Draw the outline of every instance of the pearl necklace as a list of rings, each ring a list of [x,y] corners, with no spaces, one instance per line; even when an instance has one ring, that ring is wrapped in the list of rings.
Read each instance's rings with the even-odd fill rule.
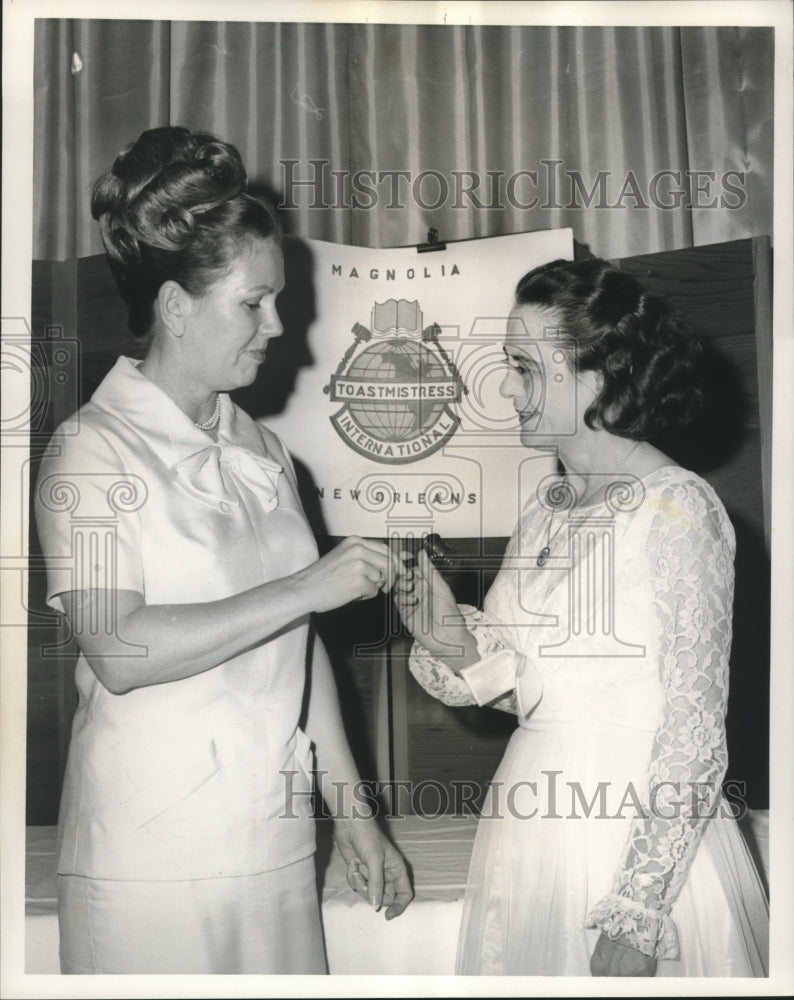
[[[207,421],[203,422],[194,421],[195,426],[202,431],[209,431],[214,429],[219,422],[221,410],[221,405],[220,394],[216,394],[216,403],[213,413]]]

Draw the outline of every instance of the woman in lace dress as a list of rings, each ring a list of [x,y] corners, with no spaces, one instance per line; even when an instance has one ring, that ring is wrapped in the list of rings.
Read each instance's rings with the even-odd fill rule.
[[[600,260],[544,264],[520,280],[504,346],[507,368],[501,390],[515,405],[524,446],[555,450],[565,475],[543,479],[526,503],[482,612],[456,604],[452,593],[423,553],[412,578],[398,584],[395,600],[415,639],[410,669],[428,691],[449,705],[488,704],[516,713],[518,723],[486,798],[473,852],[456,966],[461,974],[765,976],[769,905],[721,784],[727,763],[725,733],[733,586],[734,533],[719,498],[703,479],[677,465],[649,440],[687,425],[700,406],[700,348],[679,319],[629,277]]]

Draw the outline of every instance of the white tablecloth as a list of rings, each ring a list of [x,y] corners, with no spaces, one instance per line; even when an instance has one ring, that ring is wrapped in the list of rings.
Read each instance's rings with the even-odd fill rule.
[[[471,818],[438,817],[431,820],[414,817],[391,821],[390,833],[411,865],[416,897],[403,915],[387,923],[382,909],[378,914],[347,886],[344,861],[333,851],[324,878],[322,914],[331,974],[453,974],[465,883],[476,824]],[[26,972],[31,973],[59,973],[55,861],[55,827],[29,827],[27,831],[26,900]]]
[[[322,910],[330,972],[334,974],[427,975],[453,974],[463,895],[476,824],[473,819],[442,816],[431,820],[414,817],[391,821],[390,832],[412,867],[416,898],[401,916],[387,923],[383,911],[377,913],[347,887],[344,862],[335,851],[325,872]],[[59,973],[54,827],[29,827],[27,833],[26,898],[26,971],[30,973]],[[768,885],[768,813],[764,811],[749,812],[742,826]]]

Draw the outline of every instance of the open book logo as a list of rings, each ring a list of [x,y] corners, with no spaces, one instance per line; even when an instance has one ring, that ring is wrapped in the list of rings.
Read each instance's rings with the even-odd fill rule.
[[[344,405],[329,418],[338,434],[354,450],[378,463],[393,464],[415,462],[435,452],[455,433],[461,419],[450,409],[466,390],[454,365],[438,341],[441,330],[438,323],[422,328],[422,313],[416,300],[390,299],[372,306],[370,328],[356,322],[352,329],[354,339],[325,390],[332,402]]]

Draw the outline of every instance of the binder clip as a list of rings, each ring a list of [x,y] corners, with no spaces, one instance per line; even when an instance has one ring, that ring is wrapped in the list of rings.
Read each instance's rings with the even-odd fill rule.
[[[417,245],[416,249],[418,253],[430,252],[433,251],[446,250],[446,244],[440,241],[437,228],[429,228],[427,232],[427,242]]]

